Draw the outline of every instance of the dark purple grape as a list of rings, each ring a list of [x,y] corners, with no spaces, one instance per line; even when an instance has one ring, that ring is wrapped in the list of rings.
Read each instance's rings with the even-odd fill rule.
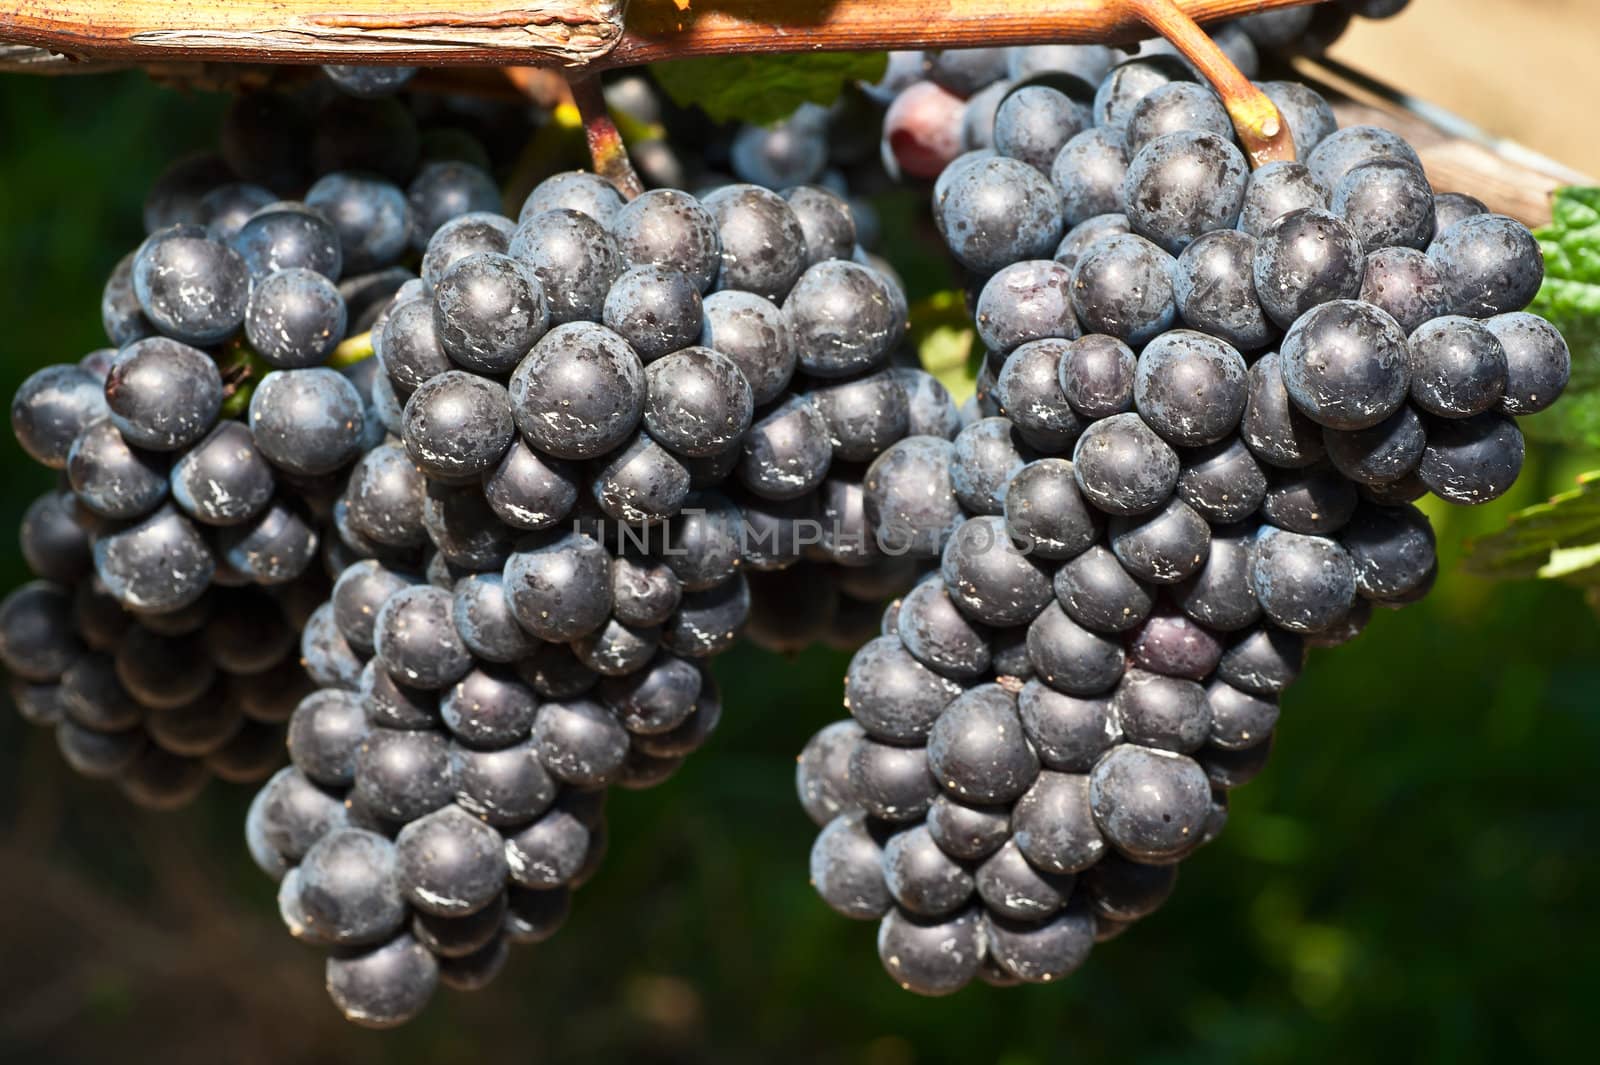
[[[756,404],[764,404],[779,396],[792,377],[796,363],[796,350],[788,318],[777,306],[760,296],[747,292],[721,291],[707,296],[703,304],[704,322],[698,342],[725,355],[736,363],[748,381]]]
[[[258,281],[252,290],[244,321],[246,335],[255,351],[273,368],[292,369],[316,366],[325,361],[344,337],[347,321],[347,308],[338,288],[327,277],[307,269],[296,267],[275,272]]]
[[[809,870],[812,886],[826,903],[841,915],[857,919],[877,919],[892,907],[893,900],[885,878],[883,850],[869,822],[862,813],[842,814],[826,823],[814,842],[810,853]]]
[[[178,225],[155,232],[138,248],[133,265],[133,288],[145,318],[161,332],[183,343],[209,346],[233,334],[243,322],[252,274],[246,259],[228,245],[212,238],[202,225]]]
[[[989,274],[1014,262],[1046,257],[1059,242],[1065,229],[1060,200],[1053,186],[1039,171],[1019,160],[995,157],[976,160],[951,173],[946,187],[936,191],[936,217],[948,247],[965,268],[979,274]]]
[[[1054,259],[1069,269],[1075,269],[1078,261],[1086,250],[1104,237],[1130,234],[1131,230],[1126,216],[1120,213],[1108,213],[1090,217],[1075,225],[1065,234],[1055,249]],[[1120,183],[1117,192],[1120,204]]]
[[[1324,210],[1309,208],[1288,212],[1270,224],[1259,238],[1254,265],[1254,289],[1261,306],[1277,326],[1287,329],[1295,325],[1302,315],[1332,301],[1351,301],[1360,292],[1365,266],[1365,251],[1357,234],[1344,220]]]
[[[68,586],[77,586],[92,570],[92,551],[88,535],[77,521],[76,498],[70,491],[56,491],[39,496],[26,510],[19,531],[19,547],[24,560],[30,570],[44,579]]]
[[[409,934],[401,933],[386,943],[361,953],[331,955],[327,962],[326,981],[330,996],[347,1020],[364,1027],[381,1029],[397,1027],[420,1013],[434,993],[439,979],[439,962]]]
[[[1308,155],[1305,162],[1317,179],[1330,190],[1337,188],[1346,176],[1357,167],[1377,161],[1393,161],[1409,165],[1420,174],[1424,169],[1414,149],[1399,135],[1378,127],[1361,125],[1343,128],[1324,137]]]
[[[1259,626],[1241,635],[1225,652],[1218,666],[1217,675],[1237,688],[1257,694],[1266,695],[1278,694],[1294,681],[1303,665],[1305,654],[1304,640],[1299,636],[1272,626]]]
[[[1256,297],[1253,268],[1258,242],[1250,235],[1234,230],[1218,230],[1201,235],[1178,258],[1174,271],[1174,292],[1178,310],[1186,324],[1243,351],[1254,351],[1271,344],[1276,334]]]
[[[117,520],[131,520],[150,513],[166,499],[168,488],[167,456],[131,448],[121,433],[108,418],[91,424],[77,437],[67,455],[66,470],[68,482],[78,502],[88,511],[101,517]]]
[[[1124,133],[1138,103],[1161,86],[1176,81],[1194,81],[1194,76],[1181,60],[1169,55],[1140,55],[1116,65],[1099,80],[1093,107],[1096,125]]]
[[[1045,768],[1066,772],[1086,772],[1103,753],[1120,740],[1121,731],[1108,696],[1081,697],[1062,693],[1036,679],[1028,681],[1018,697],[1018,709],[1025,733]]]
[[[91,652],[78,656],[61,675],[61,707],[71,722],[98,732],[119,732],[138,727],[147,713],[117,676],[117,666],[109,655]]]
[[[433,324],[439,345],[456,364],[477,374],[496,375],[512,370],[546,332],[550,322],[549,301],[539,278],[527,263],[506,255],[482,252],[457,259],[436,282],[433,293]]]
[[[409,398],[404,408],[403,435],[408,455],[429,478],[452,485],[475,481],[495,470],[517,433],[507,390],[492,380],[452,369],[424,383]]]
[[[1463,418],[1501,407],[1508,375],[1508,358],[1496,334],[1472,318],[1448,316],[1427,321],[1412,334],[1409,343],[1410,397],[1413,405],[1423,412],[1446,418]]]
[[[393,183],[365,174],[344,172],[328,174],[320,178],[305,194],[305,204],[323,215],[333,226],[339,238],[343,272],[353,274],[363,273],[390,266],[404,254],[412,240],[415,219],[404,193]]]
[[[1452,503],[1472,505],[1485,503],[1502,495],[1514,484],[1525,458],[1525,442],[1513,419],[1497,413],[1486,413],[1467,419],[1434,421],[1428,425],[1428,440],[1418,470],[1422,482],[1435,494]]]
[[[479,212],[499,211],[502,202],[500,192],[493,177],[487,172],[489,161],[442,158],[424,163],[407,188],[405,195],[411,216],[410,237],[412,247],[423,251],[439,228],[456,218]]]
[[[1354,430],[1372,427],[1396,412],[1410,388],[1409,351],[1405,336],[1394,319],[1373,306],[1352,300],[1335,300],[1316,307],[1294,323],[1284,341],[1280,353],[1283,384],[1297,409],[1327,429]]]
[[[1249,166],[1230,138],[1209,131],[1191,129],[1160,136],[1144,145],[1131,159],[1124,187],[1125,210],[1132,229],[1175,256],[1205,231],[1234,228],[1242,209]]]
[[[1311,535],[1330,534],[1343,527],[1355,510],[1359,498],[1355,485],[1334,470],[1323,465],[1305,470],[1276,473],[1272,478],[1261,508],[1262,517],[1270,523],[1293,532]]]
[[[1204,744],[1211,731],[1211,718],[1204,688],[1193,680],[1134,669],[1119,683],[1112,705],[1127,742],[1160,751],[1192,753]]]
[[[1057,571],[1054,581],[1055,594],[1069,617],[1093,632],[1116,633],[1133,628],[1149,613],[1153,605],[1153,591],[1125,569],[1111,550],[1097,545],[1090,548]]]
[[[1216,635],[1189,617],[1167,608],[1160,610],[1144,621],[1132,635],[1129,651],[1133,663],[1144,670],[1164,676],[1200,680],[1209,675],[1215,667],[1223,651],[1223,644]]]
[[[505,593],[519,622],[537,637],[554,642],[567,642],[600,628],[610,613],[610,557],[598,542],[577,532],[551,532],[533,536],[506,562],[504,576]]]
[[[1113,517],[1108,527],[1112,550],[1128,572],[1138,579],[1157,584],[1176,584],[1197,572],[1204,563],[1209,550],[1210,529],[1202,516],[1180,499],[1171,498],[1159,509],[1146,515]]]
[[[156,613],[178,610],[198,600],[209,585],[216,566],[215,557],[199,531],[173,507],[167,504],[139,522],[97,540],[94,546],[95,570],[109,593],[127,608]]]
[[[1351,607],[1357,592],[1354,563],[1350,555],[1337,541],[1319,536],[1305,535],[1264,526],[1257,537],[1251,571],[1251,584],[1266,616],[1278,626],[1299,633],[1317,632],[1336,624]]]
[[[552,329],[520,364],[510,381],[510,399],[516,424],[530,444],[557,458],[580,459],[597,457],[625,443],[638,424],[646,397],[645,374],[638,357],[621,337],[601,326],[587,322],[575,322]]]
[[[1177,487],[1178,497],[1214,524],[1228,524],[1241,521],[1253,514],[1264,498],[1267,490],[1267,477],[1242,439],[1234,438],[1208,447],[1185,452],[1182,457],[1183,464]]]
[[[1139,360],[1135,378],[1135,405],[1144,422],[1174,445],[1197,446],[1216,443],[1233,433],[1244,411],[1248,395],[1245,361],[1237,350],[1219,339],[1189,330],[1175,330],[1162,335],[1146,346]]]
[[[104,287],[101,305],[101,322],[106,335],[113,345],[120,347],[153,334],[156,329],[145,317],[133,287],[133,266],[136,254],[131,252],[118,261]]]
[[[829,260],[810,267],[796,280],[783,305],[789,323],[800,368],[816,377],[840,377],[869,369],[880,364],[904,333],[906,319],[890,281],[871,268],[850,261]]]
[[[1007,530],[1013,539],[1041,558],[1061,560],[1075,558],[1095,542],[1102,528],[1102,520],[1096,510],[1087,505],[1074,477],[1073,465],[1064,459],[1048,458],[1028,463],[1013,476],[1006,491],[1004,506]]]
[[[836,817],[859,809],[849,783],[849,759],[855,745],[864,735],[860,725],[847,719],[826,726],[808,741],[797,760],[796,787],[802,806],[814,823],[825,827]],[[930,826],[934,825],[934,817],[930,812]]]
[[[280,202],[259,210],[244,224],[227,245],[247,269],[249,278],[257,282],[278,271],[294,268],[308,269],[336,282],[342,274],[343,262],[339,233],[325,215],[300,203]]]
[[[1538,294],[1545,275],[1543,253],[1536,239],[1523,224],[1505,216],[1488,214],[1466,218],[1440,234],[1429,249],[1429,255],[1441,271],[1454,313],[1479,318],[1520,311]]]
[[[702,293],[708,292],[717,277],[721,264],[721,244],[718,219],[689,194],[669,189],[657,189],[645,193],[622,208],[611,222],[611,229],[624,261],[631,266],[653,265],[678,270],[690,278]]]
[[[1125,667],[1125,656],[1119,641],[1081,626],[1066,614],[1059,603],[1052,602],[1037,614],[1027,631],[1028,658],[1039,678],[1056,690],[1076,696],[1092,696],[1107,691],[1116,684]]]
[[[337,371],[322,366],[308,369],[272,371],[258,384],[251,398],[248,412],[251,432],[258,450],[276,466],[292,473],[314,476],[331,473],[358,457],[362,441],[365,412],[361,396],[353,383]]]
[[[616,244],[600,223],[576,211],[561,208],[524,218],[510,239],[508,255],[520,260],[540,286],[548,307],[548,321],[553,324],[599,319],[606,295],[623,266]]]
[[[1322,430],[1293,403],[1284,382],[1281,356],[1275,352],[1269,352],[1249,368],[1249,395],[1240,426],[1241,436],[1253,454],[1265,464],[1282,468],[1300,468],[1314,464],[1323,457]]]
[[[1553,325],[1534,314],[1515,312],[1490,318],[1483,323],[1502,344],[1508,367],[1505,392],[1501,407],[1505,413],[1520,417],[1544,410],[1558,398],[1566,387],[1571,373],[1571,357],[1565,340]]]
[[[432,690],[443,689],[464,676],[471,667],[471,655],[456,632],[452,619],[452,598],[448,592],[425,585],[413,585],[390,595],[379,612],[375,624],[375,644],[377,654],[393,677],[407,685]]]
[[[1134,385],[1136,358],[1132,349],[1120,340],[1103,334],[1091,334],[1074,341],[1059,366],[1060,385],[1069,405],[1082,416],[1093,419],[1102,418],[1132,410],[1134,401]]]
[[[223,383],[216,363],[202,351],[163,337],[140,340],[119,352],[105,380],[104,393],[111,420],[131,446],[165,452],[183,449],[203,437],[218,416],[223,399]]]
[[[1032,866],[1022,854],[1015,840],[1010,838],[978,867],[975,878],[976,888],[990,915],[1033,923],[1046,920],[1065,906],[1074,886],[1074,877],[1045,872]]]
[[[401,447],[391,444],[381,446],[363,456],[352,470],[345,493],[349,522],[364,536],[383,546],[400,548],[420,546],[426,539],[423,511],[426,483],[422,473]]]
[[[1149,915],[1161,906],[1170,895],[1175,885],[1177,870],[1176,865],[1154,865],[1131,861],[1117,854],[1110,854],[1084,873],[1082,881],[1085,896],[1096,914],[1098,922],[1112,921],[1131,922]]]
[[[1132,156],[1150,142],[1164,135],[1189,131],[1208,131],[1230,140],[1233,136],[1233,125],[1219,98],[1209,87],[1191,82],[1173,82],[1156,88],[1139,100],[1128,117],[1124,140],[1127,153]]]
[[[1210,812],[1210,785],[1200,765],[1182,755],[1126,743],[1112,750],[1096,766],[1090,776],[1090,801],[1096,823],[1109,843],[1123,855],[1136,861],[1166,863],[1180,859],[1200,844],[1202,831]]]
[[[1388,159],[1369,162],[1352,168],[1335,187],[1331,204],[1331,212],[1347,220],[1368,252],[1389,247],[1406,247],[1423,250],[1433,241],[1435,227],[1435,207],[1433,190],[1420,170],[1407,161]]]
[[[1450,302],[1440,270],[1433,260],[1423,252],[1411,248],[1385,247],[1372,252],[1368,257],[1359,299],[1378,307],[1394,317],[1408,335],[1429,320],[1449,313]]]
[[[1238,228],[1249,236],[1260,238],[1266,235],[1275,222],[1292,212],[1304,209],[1327,210],[1331,192],[1321,185],[1306,166],[1299,162],[1277,161],[1255,169],[1249,178]]]
[[[1122,139],[1114,130],[1096,127],[1076,134],[1067,141],[1054,158],[1050,171],[1052,181],[1062,197],[1064,220],[1068,226],[1075,226],[1093,217],[1118,211],[1122,205],[1122,192],[1129,159]]]
[[[946,707],[928,736],[927,765],[940,786],[961,800],[980,803],[1008,802],[1026,791],[1039,774],[1039,760],[1027,741],[1017,714],[1015,700],[998,686],[990,685],[969,690]]]
[[[30,375],[18,389],[11,403],[11,424],[14,435],[29,457],[50,468],[59,470],[67,467],[69,451],[80,434],[93,423],[109,415],[102,382],[88,372],[76,366],[58,365],[47,367]]]
[[[1389,601],[1408,596],[1431,582],[1438,563],[1434,533],[1426,515],[1412,506],[1384,507],[1368,505],[1362,507],[1340,537],[1340,542],[1354,561],[1357,592],[1368,600]]]
[[[1486,205],[1475,197],[1458,193],[1440,193],[1435,196],[1435,208],[1436,224],[1434,239],[1451,228],[1458,222],[1470,217],[1490,213]]]
[[[1005,96],[996,112],[993,137],[995,149],[1003,156],[1023,161],[1042,173],[1049,174],[1057,155],[1071,138],[1092,123],[1087,107],[1062,92],[1045,84],[1026,84],[1018,87]]]
[[[920,662],[895,637],[881,637],[872,641],[855,654],[846,675],[845,694],[846,707],[865,730],[876,738],[892,743],[921,743],[941,713],[961,692],[961,686]]]
[[[429,239],[421,264],[421,277],[430,289],[456,261],[477,253],[506,254],[515,225],[507,218],[495,212],[473,212],[452,219],[439,227]]]
[[[1368,429],[1346,432],[1323,430],[1323,437],[1329,459],[1340,473],[1356,483],[1368,486],[1394,485],[1413,474],[1421,460],[1426,444],[1426,430],[1422,420],[1408,404],[1383,422]]]
[[[1140,347],[1174,325],[1177,315],[1174,288],[1175,258],[1142,236],[1129,233],[1109,233],[1083,248],[1074,261],[1071,292],[1073,307],[1086,332],[1106,334]]]
[[[1114,515],[1133,515],[1147,513],[1160,507],[1171,496],[1180,474],[1178,456],[1136,413],[1113,415],[1092,424],[1079,439],[1073,454],[1073,466],[1078,485],[1090,502],[1100,509]]]
[[[569,514],[579,498],[580,472],[564,461],[539,454],[518,437],[514,437],[496,467],[483,475],[483,494],[488,504],[500,521],[516,529],[541,529],[550,527]]]

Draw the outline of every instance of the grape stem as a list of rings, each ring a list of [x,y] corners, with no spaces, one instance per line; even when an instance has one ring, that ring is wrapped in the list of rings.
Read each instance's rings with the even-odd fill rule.
[[[1271,162],[1295,160],[1295,147],[1292,134],[1270,98],[1244,75],[1215,42],[1175,0],[1126,0],[1128,6],[1171,43],[1197,68],[1221,97],[1253,167],[1258,168]]]
[[[334,350],[327,360],[326,365],[334,369],[343,369],[356,364],[374,355],[373,333],[369,330],[359,334],[353,335],[342,341]]]
[[[644,193],[644,188],[631,162],[621,136],[606,104],[598,76],[593,74],[569,75],[568,80],[574,103],[580,114],[595,173],[609,180],[629,201]]]

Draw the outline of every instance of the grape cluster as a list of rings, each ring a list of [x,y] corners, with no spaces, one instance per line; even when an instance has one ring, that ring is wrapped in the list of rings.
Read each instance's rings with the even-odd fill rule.
[[[43,495],[30,507],[23,524],[29,564],[51,578],[25,584],[0,603],[0,658],[10,675],[10,699],[28,723],[53,730],[62,756],[75,772],[92,779],[112,779],[135,804],[155,809],[173,809],[192,801],[212,776],[234,783],[260,782],[283,762],[284,721],[311,684],[294,658],[297,606],[305,601],[303,585],[274,591],[250,587],[220,588],[188,609],[154,616],[133,615],[95,586],[89,536],[73,521],[71,497],[65,491]],[[41,566],[41,545],[51,553]]]
[[[940,565],[883,616],[881,634],[853,657],[844,688],[850,718],[818,732],[799,759],[801,804],[822,829],[811,854],[811,880],[826,903],[847,916],[879,921],[879,957],[895,982],[920,994],[948,994],[977,976],[994,983],[1051,982],[1080,966],[1093,946],[1155,910],[1173,889],[1177,863],[1215,836],[1225,822],[1228,792],[1259,773],[1269,753],[1282,693],[1300,671],[1306,649],[1354,639],[1377,607],[1399,608],[1424,596],[1437,574],[1433,529],[1413,501],[1430,491],[1451,503],[1482,504],[1510,488],[1524,459],[1515,418],[1547,408],[1566,386],[1570,358],[1559,332],[1524,309],[1543,281],[1542,253],[1528,230],[1465,196],[1435,195],[1412,148],[1395,135],[1368,126],[1338,130],[1329,106],[1305,86],[1270,85],[1305,161],[1249,169],[1217,97],[1164,55],[1111,66],[1092,90],[1080,75],[1101,51],[1072,49],[1070,70],[1024,82],[982,105],[993,112],[992,145],[957,157],[935,181],[933,215],[952,253],[969,274],[977,335],[987,349],[969,422],[953,441],[911,437],[890,448],[867,470],[865,510],[878,535]]]
[[[571,171],[539,184],[513,219],[480,209],[446,221],[426,244],[419,277],[403,283],[374,319],[374,409],[387,435],[356,462],[331,510],[339,579],[305,626],[300,654],[316,685],[289,721],[287,767],[258,794],[247,834],[259,865],[280,880],[280,908],[294,936],[339,950],[327,960],[329,994],[350,1020],[379,1027],[402,1023],[423,1007],[438,984],[473,989],[491,980],[512,944],[550,936],[604,853],[606,789],[658,785],[710,736],[723,711],[707,662],[731,646],[751,619],[768,644],[794,650],[833,626],[843,604],[870,629],[883,600],[907,588],[916,571],[882,551],[865,526],[865,468],[908,433],[955,433],[956,404],[931,375],[890,365],[908,314],[897,282],[858,260],[852,214],[843,199],[812,185],[777,194],[753,185],[727,185],[701,198],[664,188],[628,201],[596,175]],[[855,597],[790,595],[796,585],[854,588]],[[808,628],[793,623],[795,609],[814,611]]]
[[[24,558],[39,578],[0,606],[0,656],[12,676],[14,701],[29,720],[54,729],[68,763],[88,777],[114,777],[137,802],[167,808],[187,802],[213,773],[230,780],[261,781],[282,761],[282,725],[313,685],[294,655],[299,632],[344,561],[335,512],[349,470],[385,437],[375,404],[386,396],[361,337],[411,272],[404,264],[445,220],[500,203],[485,151],[470,135],[424,137],[416,114],[399,100],[261,93],[237,99],[221,129],[221,153],[180,160],[155,183],[145,202],[146,240],[117,264],[104,289],[100,318],[111,346],[34,374],[19,388],[11,407],[12,430],[26,453],[61,479],[29,509],[20,533]]]

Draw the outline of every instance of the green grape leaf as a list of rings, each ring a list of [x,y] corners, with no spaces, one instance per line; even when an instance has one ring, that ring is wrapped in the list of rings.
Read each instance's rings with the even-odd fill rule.
[[[882,77],[888,61],[886,52],[849,53],[820,52],[794,55],[733,55],[657,62],[650,67],[657,81],[679,106],[697,106],[716,122],[740,121],[766,125],[788,116],[803,103],[831,105],[846,85],[856,81],[875,82]]]
[[[1515,513],[1505,529],[1468,543],[1464,564],[1468,570],[1487,577],[1504,578],[1544,577],[1585,585],[1600,584],[1600,470],[1580,476],[1577,488]]]
[[[967,314],[963,295],[959,291],[940,291],[911,307],[909,338],[923,368],[943,383],[958,406],[973,395],[984,353],[982,345],[977,343],[975,331]]]
[[[1565,188],[1557,191],[1552,202],[1552,223],[1536,232],[1546,260],[1546,280],[1530,309],[1555,324],[1565,336],[1572,353],[1572,378],[1566,399],[1527,423],[1530,434],[1541,440],[1600,448],[1600,188]]]

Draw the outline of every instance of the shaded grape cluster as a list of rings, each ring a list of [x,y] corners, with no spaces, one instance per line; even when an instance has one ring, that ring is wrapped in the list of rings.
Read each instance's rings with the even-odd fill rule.
[[[16,704],[30,721],[54,728],[68,763],[86,776],[114,778],[139,803],[170,808],[192,797],[210,775],[259,782],[281,763],[282,724],[312,685],[294,655],[299,631],[346,561],[338,502],[356,461],[385,439],[378,405],[390,398],[364,339],[376,316],[414,273],[409,268],[436,228],[459,214],[500,205],[489,150],[461,125],[429,129],[425,100],[349,98],[320,86],[302,95],[262,92],[236,99],[222,126],[219,153],[181,159],[154,183],[143,206],[147,238],[117,264],[105,286],[99,314],[110,346],[29,376],[11,402],[11,427],[26,454],[59,476],[58,487],[31,506],[20,533],[24,558],[45,584],[29,585],[6,602],[1,637]]]
[[[89,536],[72,520],[70,495],[60,492],[43,495],[29,508],[23,530],[29,564],[49,577],[25,584],[0,603],[0,660],[9,674],[9,698],[26,722],[52,730],[64,761],[86,778],[111,780],[137,805],[165,811],[186,805],[215,777],[231,783],[258,783],[283,763],[284,722],[311,685],[295,658],[299,612],[321,592],[302,583],[280,588],[218,588],[185,610],[150,616],[132,614],[95,585]]]
[[[864,479],[867,518],[882,539],[939,565],[882,616],[881,635],[854,655],[844,686],[849,719],[822,729],[801,754],[796,782],[805,811],[822,827],[811,854],[811,880],[824,901],[846,916],[878,922],[879,957],[897,984],[923,994],[948,994],[977,977],[996,984],[1057,981],[1081,965],[1093,946],[1153,912],[1173,890],[1177,864],[1222,830],[1229,793],[1264,768],[1286,690],[1311,647],[1339,645],[1359,635],[1375,608],[1399,608],[1424,597],[1438,573],[1433,530],[1415,501],[1430,492],[1453,504],[1482,504],[1511,488],[1524,459],[1517,419],[1554,403],[1567,382],[1570,357],[1557,330],[1525,310],[1544,277],[1540,248],[1526,228],[1465,196],[1434,193],[1411,146],[1380,128],[1338,129],[1328,104],[1303,85],[1270,85],[1304,160],[1249,169],[1218,99],[1179,64],[1158,53],[1098,70],[1106,49],[1052,50],[1059,67],[964,108],[993,111],[992,139],[937,172],[932,212],[951,252],[968,273],[976,332],[986,351],[966,425],[953,440],[906,438],[875,461]]]

